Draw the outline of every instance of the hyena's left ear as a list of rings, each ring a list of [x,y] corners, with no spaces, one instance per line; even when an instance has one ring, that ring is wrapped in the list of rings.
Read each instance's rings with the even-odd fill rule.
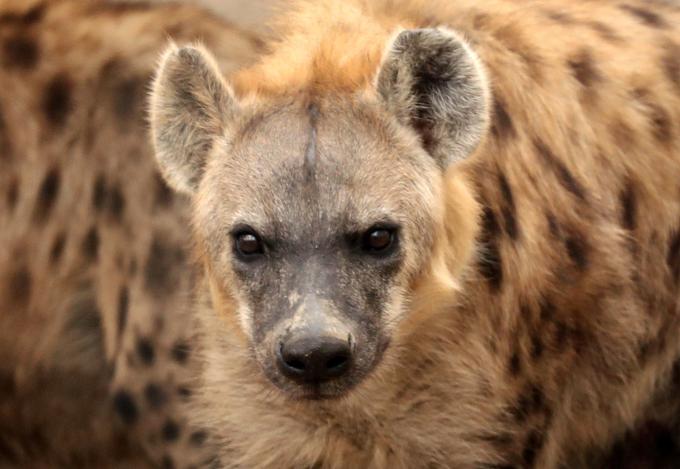
[[[479,59],[469,46],[454,32],[441,28],[402,30],[388,44],[377,78],[377,91],[389,110],[404,124],[412,127],[418,132],[424,147],[437,161],[442,168],[469,155],[479,143],[487,127],[489,93],[487,80]]]
[[[191,194],[195,191],[202,177],[213,142],[223,134],[226,123],[235,116],[238,105],[231,89],[224,80],[211,54],[202,48],[195,46],[179,47],[172,45],[163,56],[153,86],[151,96],[151,129],[156,155],[162,174],[171,186],[178,191]]]

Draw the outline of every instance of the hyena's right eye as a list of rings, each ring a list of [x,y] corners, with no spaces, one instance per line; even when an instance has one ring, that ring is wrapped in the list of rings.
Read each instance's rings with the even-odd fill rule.
[[[234,244],[236,253],[242,260],[249,260],[264,253],[264,246],[258,234],[253,229],[241,229],[234,234]]]

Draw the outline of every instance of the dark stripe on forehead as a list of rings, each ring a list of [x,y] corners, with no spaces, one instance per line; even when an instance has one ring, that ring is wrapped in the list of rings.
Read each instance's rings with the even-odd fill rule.
[[[316,143],[317,137],[317,124],[319,116],[319,112],[318,107],[314,104],[310,104],[308,108],[310,123],[310,127],[309,140],[305,152],[304,159],[304,165],[305,177],[308,179],[314,179],[315,171],[317,156],[317,147]]]

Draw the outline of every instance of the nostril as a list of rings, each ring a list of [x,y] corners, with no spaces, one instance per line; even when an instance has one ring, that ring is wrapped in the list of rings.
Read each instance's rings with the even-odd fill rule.
[[[330,357],[326,364],[326,368],[330,370],[341,368],[347,364],[349,360],[349,354],[342,353],[334,356]]]
[[[279,343],[279,360],[289,372],[298,374],[304,372],[306,367],[305,362],[301,356],[297,354],[293,353],[285,348],[283,343]]]
[[[304,371],[305,367],[305,365],[303,361],[295,358],[290,358],[286,360],[286,365],[287,365],[291,368],[302,371]]]

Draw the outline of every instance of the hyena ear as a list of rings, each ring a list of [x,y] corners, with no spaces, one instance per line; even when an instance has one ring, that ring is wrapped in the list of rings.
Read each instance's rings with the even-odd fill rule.
[[[487,127],[489,93],[487,80],[479,59],[462,38],[452,31],[441,28],[402,30],[388,44],[377,78],[377,92],[389,110],[404,124],[413,127],[420,136],[424,148],[435,158],[442,168],[469,155],[479,143]]]
[[[162,57],[152,88],[150,113],[152,137],[156,155],[162,174],[171,186],[179,191],[190,194],[194,193],[202,177],[209,153],[216,138],[222,134],[226,123],[236,112],[237,104],[231,89],[224,80],[212,56],[205,50],[197,46],[178,47],[172,44]]]

